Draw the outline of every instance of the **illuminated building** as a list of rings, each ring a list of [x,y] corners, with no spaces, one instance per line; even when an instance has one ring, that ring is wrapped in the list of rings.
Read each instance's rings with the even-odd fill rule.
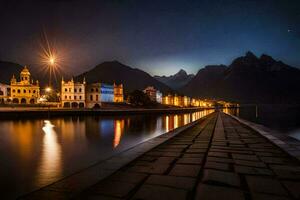
[[[148,86],[148,87],[143,90],[143,91],[150,99],[150,100],[155,102],[162,103],[162,93],[158,90],[156,89],[152,86]]]
[[[163,96],[162,100],[162,104],[169,105],[174,105],[174,97],[170,94],[166,95],[168,96]]]
[[[112,85],[106,84],[102,84],[101,82],[101,102],[114,102],[114,86]]]
[[[10,85],[8,85],[0,83],[0,103],[4,103],[8,101],[10,96]]]
[[[118,85],[114,83],[113,87],[114,89],[114,102],[120,102],[118,103],[124,102],[123,89],[123,84],[120,84]]]
[[[190,97],[184,96],[183,99],[183,105],[184,107],[188,107],[192,105],[191,104],[190,100],[191,102]]]
[[[86,87],[86,107],[91,108],[96,108],[101,106],[101,92],[100,94],[101,88],[101,84],[99,83],[95,83],[91,84],[88,84]]]
[[[161,105],[162,101],[162,94],[158,89],[156,92],[156,102],[160,103]]]
[[[34,83],[33,79],[31,79],[31,75],[27,67],[25,66],[23,70],[21,71],[20,76],[20,81],[17,81],[14,75],[13,76],[10,84],[11,92],[10,97],[12,101],[12,103],[19,104],[19,103],[24,104],[35,104],[39,98],[40,96],[40,89],[38,80]]]
[[[61,85],[61,103],[63,107],[82,108],[86,107],[85,106],[85,87],[86,85],[85,78],[82,83],[78,82],[75,82],[72,77],[72,80],[67,82],[65,82],[62,78]]]

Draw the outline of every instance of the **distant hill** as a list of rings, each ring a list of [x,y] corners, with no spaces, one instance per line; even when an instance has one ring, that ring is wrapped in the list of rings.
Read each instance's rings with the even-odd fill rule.
[[[262,55],[258,58],[252,52],[247,52],[245,56],[240,57],[236,59],[228,66],[221,65],[213,66],[207,66],[204,68],[199,70],[195,77],[186,85],[179,90],[182,92],[191,96],[207,98],[214,98],[245,103],[300,103],[300,70],[296,68],[287,65],[280,61],[276,61],[270,56],[266,55]]]
[[[194,76],[194,74],[187,74],[187,72],[185,70],[181,69],[180,71],[173,75],[169,76],[154,76],[154,78],[165,84],[175,90],[180,88],[187,84]]]
[[[15,63],[3,61],[0,61],[0,82],[2,83],[9,84],[13,74],[16,76],[18,76],[20,72],[23,68],[24,67],[20,65]]]
[[[142,90],[149,86],[153,86],[161,91],[166,93],[168,92],[172,92],[172,89],[154,78],[144,71],[127,66],[117,61],[113,61],[109,62],[104,62],[98,65],[92,69],[86,72],[75,77],[75,80],[83,80],[83,77],[85,77],[88,83],[99,82],[109,83],[111,84],[115,82],[118,83],[123,83],[125,91]]]

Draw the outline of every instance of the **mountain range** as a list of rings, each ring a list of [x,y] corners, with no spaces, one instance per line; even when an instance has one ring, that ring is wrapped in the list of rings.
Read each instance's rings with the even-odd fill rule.
[[[255,56],[252,52],[247,52],[245,55],[234,59],[230,65],[210,65],[200,69],[196,75],[188,74],[183,70],[171,76],[152,76],[141,70],[123,64],[117,61],[104,62],[96,66],[90,70],[76,76],[74,79],[82,81],[84,76],[88,83],[96,82],[113,83],[124,83],[125,92],[136,90],[141,90],[148,86],[153,86],[166,94],[175,92],[193,97],[225,100],[242,103],[300,103],[300,69],[292,67],[274,59],[270,56],[264,54],[259,57]],[[24,66],[15,63],[0,61],[0,81],[8,84],[13,74],[17,76]],[[42,87],[46,86],[48,79],[47,75],[41,73],[34,67],[29,67],[34,79],[38,76]]]
[[[85,77],[87,82],[102,82],[111,84],[115,82],[116,83],[123,83],[125,91],[142,90],[149,86],[153,86],[158,89],[164,93],[172,93],[173,91],[172,89],[163,83],[157,80],[147,73],[139,69],[133,68],[125,65],[117,61],[112,61],[108,62],[104,62],[98,65],[92,69],[75,77],[75,80],[81,80]]]
[[[257,58],[252,52],[247,52],[246,55],[236,58],[229,66],[221,65],[206,66],[205,68],[199,70],[195,77],[190,82],[180,89],[181,92],[187,95],[198,97],[220,99],[245,103],[300,103],[300,70],[296,68],[287,65],[280,61],[276,61],[270,56],[264,54]]]
[[[175,90],[176,90],[186,85],[194,76],[194,74],[187,74],[186,70],[180,69],[176,74],[168,76],[157,76],[159,75],[154,76],[154,78],[165,84]]]

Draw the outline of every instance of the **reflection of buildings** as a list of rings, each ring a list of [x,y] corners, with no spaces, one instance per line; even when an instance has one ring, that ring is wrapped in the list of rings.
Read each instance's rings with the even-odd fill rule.
[[[61,174],[62,166],[61,152],[61,148],[57,140],[57,135],[54,129],[54,126],[50,121],[46,120],[43,128],[41,129],[45,132],[43,139],[43,146],[41,158],[41,162],[39,166],[39,170],[37,180],[37,185],[43,185],[48,184],[52,182],[58,178]]]
[[[78,82],[74,82],[73,78],[71,81],[65,82],[63,79],[61,82],[61,103],[63,107],[71,107],[76,108],[80,107],[81,108],[85,107],[85,87],[86,83],[84,78],[83,83]]]
[[[101,103],[101,95],[100,91],[101,89],[101,84],[99,83],[94,83],[92,84],[88,84],[86,88],[86,105],[88,108],[99,107],[100,107]]]
[[[153,86],[149,86],[142,91],[146,94],[147,94],[147,95],[150,99],[150,100],[155,102],[162,103],[162,93],[158,90],[153,87]]]
[[[25,66],[23,70],[21,71],[20,76],[20,81],[17,81],[17,80],[14,75],[11,80],[11,86],[10,84],[11,92],[11,98],[13,103],[29,104],[35,104],[40,96],[40,91],[39,82],[37,81],[36,80],[35,84],[31,78],[31,75],[29,71],[26,66]]]
[[[120,143],[122,135],[124,131],[124,126],[125,122],[122,118],[122,120],[117,120],[117,118],[114,122],[114,132],[113,147],[116,148]]]

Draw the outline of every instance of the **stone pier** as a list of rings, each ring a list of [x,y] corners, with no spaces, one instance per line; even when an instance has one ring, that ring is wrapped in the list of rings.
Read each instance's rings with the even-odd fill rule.
[[[67,194],[63,199],[70,197],[77,199],[98,199],[103,200],[134,199],[159,200],[168,199],[173,200],[182,199],[217,200],[221,199],[236,200],[277,200],[300,199],[300,164],[298,160],[283,151],[260,134],[229,116],[223,113],[215,112],[189,129],[185,130],[141,155],[106,178],[87,188],[74,196]],[[40,197],[34,193],[25,197],[27,199],[36,199]]]

